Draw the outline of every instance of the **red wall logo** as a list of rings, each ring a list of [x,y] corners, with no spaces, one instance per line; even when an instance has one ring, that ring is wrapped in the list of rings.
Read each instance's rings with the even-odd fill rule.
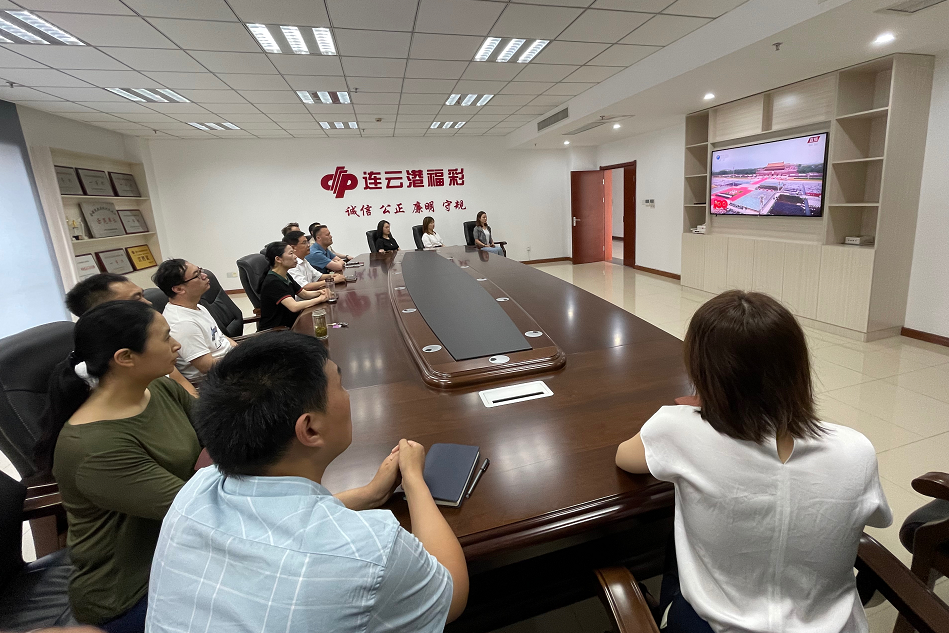
[[[345,195],[346,191],[354,190],[358,184],[358,179],[354,174],[348,173],[344,166],[338,166],[334,173],[325,175],[320,181],[323,189],[334,193],[336,198],[341,198]]]
[[[819,142],[822,138],[819,136],[814,136],[809,138],[807,142],[808,144],[813,143]]]

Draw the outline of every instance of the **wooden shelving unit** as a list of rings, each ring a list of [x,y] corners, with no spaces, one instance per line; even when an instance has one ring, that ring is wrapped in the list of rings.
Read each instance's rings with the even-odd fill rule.
[[[905,314],[932,80],[933,58],[925,55],[896,54],[686,116],[682,261],[682,285],[716,293],[731,288],[765,291],[781,299],[797,315],[811,320],[813,325],[864,341],[898,333]],[[829,131],[829,151],[822,218],[758,218],[710,215],[705,205],[709,185],[708,162],[714,149]],[[873,246],[845,246],[844,237],[866,234],[875,238]],[[705,222],[707,235],[693,235],[689,229]]]

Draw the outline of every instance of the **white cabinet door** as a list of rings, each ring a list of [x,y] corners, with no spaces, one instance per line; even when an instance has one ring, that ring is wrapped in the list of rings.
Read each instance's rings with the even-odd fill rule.
[[[841,245],[826,245],[822,247],[817,315],[818,320],[861,332],[867,332],[871,282],[872,278],[874,249],[864,247],[849,247]]]

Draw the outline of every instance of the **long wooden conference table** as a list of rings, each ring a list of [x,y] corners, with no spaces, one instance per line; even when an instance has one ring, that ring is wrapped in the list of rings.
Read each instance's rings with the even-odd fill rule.
[[[412,253],[362,255],[355,259],[366,266],[347,270],[357,281],[337,287],[338,303],[319,306],[327,310],[327,322],[347,322],[349,327],[329,330],[328,346],[331,358],[341,367],[343,386],[349,391],[353,424],[353,444],[327,470],[323,482],[332,492],[366,484],[399,438],[409,438],[428,446],[434,443],[475,444],[492,463],[470,498],[457,508],[443,508],[443,513],[461,542],[473,574],[574,547],[633,526],[635,534],[648,535],[651,526],[663,525],[661,539],[667,538],[674,500],[672,487],[647,476],[628,475],[614,465],[616,446],[636,433],[645,421],[660,407],[689,392],[681,341],[605,300],[550,275],[510,259],[464,247],[444,247],[438,252],[506,296],[525,312],[562,351],[566,361],[560,369],[457,387],[434,387],[426,382],[399,324],[406,295],[392,275],[401,275],[402,258]],[[487,409],[478,395],[479,390],[540,379],[554,392],[552,396]],[[405,502],[395,498],[387,504],[406,528],[411,528]],[[298,318],[293,330],[313,335],[312,320],[308,310]],[[653,547],[647,537],[642,547]]]

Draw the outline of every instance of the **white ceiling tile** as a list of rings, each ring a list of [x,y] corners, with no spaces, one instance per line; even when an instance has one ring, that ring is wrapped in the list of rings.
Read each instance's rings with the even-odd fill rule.
[[[369,30],[359,30],[335,28],[333,32],[339,56],[349,56],[390,58],[407,58],[412,34],[408,32]]]
[[[421,0],[416,25],[416,32],[451,34],[463,34],[481,36],[486,36],[506,6],[502,3],[483,2],[472,0]]]
[[[236,22],[217,22],[197,20],[187,20],[164,18],[154,18],[149,21],[166,36],[180,47],[184,49],[212,51],[262,52],[260,46],[243,24]]]
[[[401,80],[405,72],[406,59],[400,59],[361,57],[343,57],[341,59],[344,71],[348,78],[357,77],[397,77]]]
[[[496,94],[506,86],[508,82],[502,81],[460,80],[452,91],[452,93],[458,93],[463,95],[472,94]]]
[[[601,66],[584,66],[579,69],[567,77],[564,82],[594,82],[598,83],[621,71],[621,68]]]
[[[521,3],[526,4],[536,4],[560,6],[579,7],[584,8],[589,6],[593,0],[517,0]]]
[[[315,123],[313,115],[307,112],[305,113],[274,113],[269,116],[274,121],[279,123],[288,122],[308,122]]]
[[[664,9],[663,13],[690,16],[716,18],[748,1],[746,0],[678,0],[670,6]]]
[[[171,103],[149,103],[146,107],[155,111],[174,116],[185,114],[194,114],[209,115],[208,111],[200,105],[195,103],[180,103],[175,102]]]
[[[403,91],[410,93],[430,93],[445,94],[447,96],[456,84],[456,80],[432,79],[420,79],[406,78],[403,84]]]
[[[231,104],[247,104],[246,100],[237,93],[232,90],[179,90],[178,93],[191,101],[200,103]]]
[[[121,117],[131,122],[153,124],[162,122],[167,123],[176,124],[176,122],[168,116],[162,113],[154,112],[150,112],[146,113],[127,113]]]
[[[233,21],[237,19],[224,0],[189,0],[185,2],[178,0],[126,0],[126,4],[143,16],[150,17],[188,18],[198,20],[228,20]]]
[[[417,137],[424,136],[425,130],[401,130],[397,129],[394,133],[394,136],[399,137]]]
[[[658,13],[671,4],[675,0],[597,0],[590,6],[597,9],[614,9],[619,10]]]
[[[598,10],[591,9],[586,11],[563,32],[558,36],[558,40],[593,42],[617,42],[649,19],[652,14]]]
[[[91,47],[65,46],[41,46],[25,44],[7,46],[7,48],[39,62],[60,70],[85,69],[128,70],[126,66],[96,49]]]
[[[291,104],[273,103],[263,103],[258,105],[258,109],[262,112],[267,114],[282,113],[302,113],[307,112],[307,110],[302,103]]]
[[[145,130],[144,126],[129,122],[97,122],[96,125],[107,129],[118,131],[131,130]]]
[[[428,115],[425,120],[413,121],[415,120],[403,120],[403,116],[400,114],[396,129],[425,129],[429,128],[432,122],[432,116]]]
[[[92,108],[68,101],[36,101],[24,103],[25,105],[51,112],[92,112]]]
[[[354,110],[357,115],[370,115],[394,115],[398,112],[399,106],[394,104],[370,104],[368,105],[355,105]]]
[[[554,39],[572,22],[582,13],[582,9],[508,4],[504,11],[490,32],[491,36],[505,37]]]
[[[90,111],[85,113],[76,113],[69,116],[77,120],[88,122],[95,122],[116,121],[120,120],[118,116],[99,112]]]
[[[219,114],[248,114],[259,113],[259,110],[254,105],[245,102],[241,103],[220,103],[206,102],[202,101],[201,104],[210,111]]]
[[[286,75],[343,75],[342,67],[338,56],[322,55],[295,55],[269,54],[268,57],[274,64],[280,72]]]
[[[368,129],[363,131],[363,136],[368,137],[391,137],[393,134],[391,130],[381,129]]]
[[[536,95],[542,93],[555,85],[553,82],[510,82],[501,92],[501,94],[526,95]]]
[[[547,106],[541,105],[537,106],[529,105],[523,107],[518,110],[518,113],[522,114],[526,114],[537,115],[545,114],[557,106]]]
[[[258,114],[256,119],[251,120],[249,115],[240,115],[228,117],[229,121],[238,125],[244,129],[253,130],[263,130],[267,129],[274,130],[279,130],[279,125],[263,114]]]
[[[299,97],[294,91],[288,90],[242,90],[238,93],[252,104],[294,104],[303,105]],[[293,111],[305,111],[303,110],[290,110]]]
[[[549,64],[565,64],[582,65],[608,48],[609,44],[596,43],[568,42],[554,41],[547,45],[534,59],[538,62]]]
[[[455,133],[456,136],[483,136],[483,130],[471,128],[468,124],[464,127],[456,130]]]
[[[514,78],[523,68],[522,64],[512,63],[484,62],[470,62],[461,79],[484,80],[501,80],[508,81]]]
[[[118,0],[83,0],[81,8],[83,13],[96,14],[133,15],[132,11]],[[33,11],[75,11],[77,7],[76,0],[18,0],[18,4],[24,8]],[[14,8],[11,4],[10,8]]]
[[[591,88],[597,84],[593,83],[578,83],[561,83],[554,86],[545,92],[544,94],[551,95],[567,95],[571,96],[579,94]]]
[[[363,77],[347,77],[348,84],[354,93],[359,91],[370,92],[396,92],[401,90],[402,78],[385,78]]]
[[[358,105],[371,104],[400,104],[400,94],[396,92],[390,93],[377,93],[361,92],[352,96],[353,103]]]
[[[9,45],[6,47],[0,47],[0,68],[43,68],[44,65],[8,49],[16,47],[26,49],[31,48],[42,48],[35,45]]]
[[[496,124],[496,121],[467,121],[465,128],[479,129],[482,130],[492,127]]]
[[[533,95],[506,95],[498,94],[490,101],[489,105],[507,106],[509,105],[520,106],[525,105],[533,99]]]
[[[168,72],[150,71],[143,74],[163,85],[174,90],[181,89],[226,89],[229,87],[214,75],[208,72],[194,73]]]
[[[324,76],[290,75],[283,76],[293,91],[300,90],[315,91],[319,90],[338,91],[346,91],[349,89],[345,78],[341,76]]]
[[[485,107],[465,106],[456,105],[452,106],[443,105],[439,111],[439,116],[460,120],[465,119],[478,113],[483,111]]]
[[[548,108],[559,105],[568,101],[570,96],[548,94],[544,94],[538,96],[531,101],[529,105],[532,106],[539,106]]]
[[[229,0],[229,4],[243,22],[282,25],[313,26],[330,26],[324,3],[311,0]]]
[[[196,61],[212,72],[219,73],[242,73],[265,74],[277,74],[277,69],[265,53],[218,52],[208,51],[189,51]]]
[[[355,130],[347,128],[345,129],[334,129],[328,130],[324,132],[327,136],[332,137],[359,137],[360,135],[359,130]]]
[[[384,28],[391,31],[411,31],[415,22],[418,0],[387,0],[383,3],[376,0],[325,0],[334,27],[339,28],[364,29],[377,29]]]
[[[322,128],[319,123],[312,119],[312,117],[307,121],[297,121],[281,122],[281,127],[286,130],[295,132],[301,130],[321,130]]]
[[[81,104],[103,112],[119,114],[133,112],[138,112],[140,113],[149,112],[148,108],[130,101],[123,100],[114,102],[108,101],[102,101],[80,102]]]
[[[282,132],[276,131],[270,132],[263,132],[254,135],[260,138],[291,138],[290,133],[283,131]]]
[[[156,122],[150,123],[147,125],[153,129],[161,131],[189,130],[194,129],[185,122],[171,120],[166,122]]]
[[[446,99],[443,95],[437,94],[410,94],[402,93],[400,102],[401,104],[426,105],[435,105],[443,103]]]
[[[52,94],[47,94],[49,89],[45,88],[41,91],[22,86],[18,86],[11,88],[4,85],[0,89],[0,99],[16,102],[32,100],[45,101],[57,101],[62,99]],[[4,72],[0,70],[0,76]]]
[[[427,121],[431,123],[433,114],[417,114],[400,112],[398,116],[398,121],[400,125],[403,122],[422,122]]]
[[[709,22],[710,19],[690,17],[663,15],[656,15],[642,26],[621,41],[625,44],[634,44],[663,46],[668,45]]]
[[[419,33],[415,33],[412,38],[410,57],[417,59],[464,60],[472,60],[484,41],[484,37]]]
[[[108,91],[102,88],[91,87],[81,88],[59,87],[61,88],[47,88],[43,91],[60,98],[72,101],[111,101],[128,102],[125,98]]]
[[[218,73],[218,78],[225,82],[232,88],[239,90],[284,90],[289,87],[286,80],[280,75],[276,74],[230,74]]]
[[[409,78],[444,79],[459,79],[464,72],[467,66],[468,62],[460,61],[448,61],[422,60],[410,59],[408,63],[405,76]]]
[[[350,115],[354,116],[353,106],[349,105],[329,105],[321,104],[319,105],[308,105],[306,109],[313,114],[313,116],[319,120],[325,120],[325,117],[329,116],[344,115]]]
[[[42,87],[46,86],[53,87],[90,87],[88,83],[59,71],[51,69],[0,69],[0,77],[5,81],[31,87]]]
[[[660,49],[660,47],[621,44],[616,44],[611,47],[590,61],[589,64],[593,66],[606,66],[627,67],[645,58]],[[575,81],[575,79],[569,79],[566,81]],[[595,81],[591,79],[586,81]]]
[[[478,114],[471,118],[473,122],[499,122],[507,118],[507,115]]]
[[[404,104],[399,107],[399,114],[429,114],[433,115],[438,113],[440,110],[440,106],[434,105],[422,105]]]
[[[514,79],[516,81],[559,81],[563,79],[578,68],[578,65],[543,64],[533,63],[528,63]]]
[[[486,114],[513,114],[518,111],[520,106],[514,105],[509,106],[493,105],[489,104],[480,108],[480,112]]]
[[[385,117],[374,117],[370,115],[366,116],[357,117],[357,121],[359,124],[360,128],[373,129],[393,129],[395,126],[395,119]],[[376,118],[383,119],[380,121],[375,121]]]
[[[140,17],[100,15],[90,15],[78,13],[44,13],[39,14],[45,19],[87,43],[96,46],[109,46],[143,48],[175,48],[175,45]]]
[[[114,58],[138,71],[164,71],[187,72],[200,72],[205,69],[186,53],[180,50],[112,47],[102,47],[101,50]]]
[[[150,88],[155,86],[155,81],[138,72],[129,70],[70,70],[69,74],[95,85],[102,87],[135,87]]]

